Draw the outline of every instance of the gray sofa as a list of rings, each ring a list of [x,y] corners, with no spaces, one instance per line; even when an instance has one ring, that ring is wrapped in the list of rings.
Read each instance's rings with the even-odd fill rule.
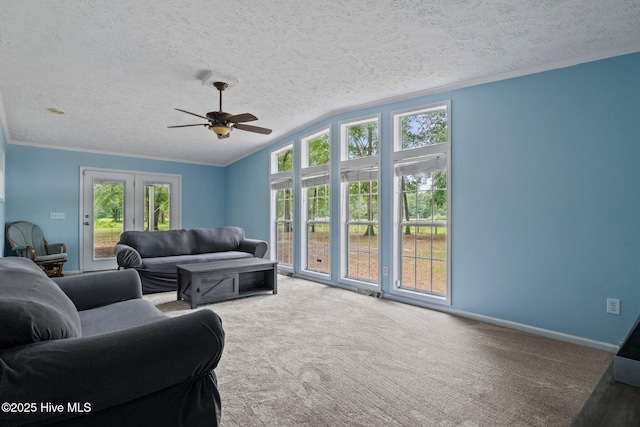
[[[217,426],[219,422],[220,400],[214,370],[220,359],[224,344],[224,334],[220,319],[212,310],[203,310],[170,319],[142,297],[140,280],[134,270],[70,276],[51,280],[32,260],[16,257],[0,258],[0,403],[4,403],[0,415],[0,426],[32,425],[97,426],[152,425]]]
[[[121,234],[120,239],[114,250],[119,268],[133,268],[137,270],[142,281],[143,293],[150,293],[177,290],[177,265],[189,263],[225,260],[243,258],[264,257],[268,248],[267,242],[260,240],[245,238],[244,231],[241,227],[228,226],[211,229],[187,229],[160,231],[126,231]]]

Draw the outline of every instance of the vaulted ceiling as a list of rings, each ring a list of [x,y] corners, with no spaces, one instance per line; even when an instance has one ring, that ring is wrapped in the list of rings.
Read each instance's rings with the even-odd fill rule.
[[[278,140],[326,115],[386,99],[527,73],[640,51],[640,2],[636,0],[453,0],[385,0],[373,1],[333,0],[260,0],[228,1],[196,0],[76,1],[3,0],[0,4],[0,88],[6,116],[9,142],[131,155],[225,166]],[[211,82],[220,78],[232,84],[223,94],[223,109],[233,114],[251,112],[260,119],[252,124],[273,129],[272,135],[253,134],[235,128],[229,138],[220,140],[203,126],[168,130],[169,125],[199,123],[203,120],[174,110],[178,108],[201,114],[218,109],[218,94]],[[49,109],[62,109],[65,114],[53,114]]]

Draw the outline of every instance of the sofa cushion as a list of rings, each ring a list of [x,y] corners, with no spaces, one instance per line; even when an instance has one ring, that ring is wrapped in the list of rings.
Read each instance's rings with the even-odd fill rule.
[[[178,230],[148,231],[126,231],[121,234],[119,243],[122,243],[132,247],[138,251],[142,258],[151,257],[158,257],[178,255],[191,254],[194,246],[189,230],[180,229]]]
[[[143,259],[143,268],[149,271],[170,271],[175,274],[177,273],[176,266],[180,264],[184,264],[200,262],[214,261],[243,258],[253,258],[252,254],[246,252],[234,251],[227,251],[225,252],[206,253],[202,254],[165,257],[147,258]]]
[[[193,253],[208,253],[228,251],[237,251],[240,245],[240,241],[244,238],[244,230],[239,227],[227,226],[229,227],[220,227],[212,229],[193,229],[189,230],[192,234],[195,245]]]
[[[100,307],[79,312],[83,332],[83,336],[87,336],[110,332],[155,322],[168,317],[147,301],[143,299],[132,299],[111,304],[107,306]]]
[[[0,348],[7,348],[20,345],[49,340],[78,337],[82,335],[80,319],[77,311],[73,303],[55,283],[45,275],[40,268],[29,259],[15,257],[9,257],[0,259],[0,309]]]

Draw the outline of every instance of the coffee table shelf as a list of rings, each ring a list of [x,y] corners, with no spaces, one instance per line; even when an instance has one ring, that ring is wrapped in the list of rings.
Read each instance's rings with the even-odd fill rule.
[[[262,294],[269,293],[277,294],[277,262],[258,258],[245,258],[232,260],[185,264],[177,265],[178,275],[177,299],[190,303],[191,308],[195,308],[200,304],[210,303]]]

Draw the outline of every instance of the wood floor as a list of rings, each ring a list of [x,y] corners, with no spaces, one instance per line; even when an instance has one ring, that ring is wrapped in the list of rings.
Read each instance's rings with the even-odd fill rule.
[[[586,402],[582,409],[574,419],[571,425],[573,427],[632,427],[640,426],[640,388],[635,387],[615,381],[613,378],[613,361]]]

